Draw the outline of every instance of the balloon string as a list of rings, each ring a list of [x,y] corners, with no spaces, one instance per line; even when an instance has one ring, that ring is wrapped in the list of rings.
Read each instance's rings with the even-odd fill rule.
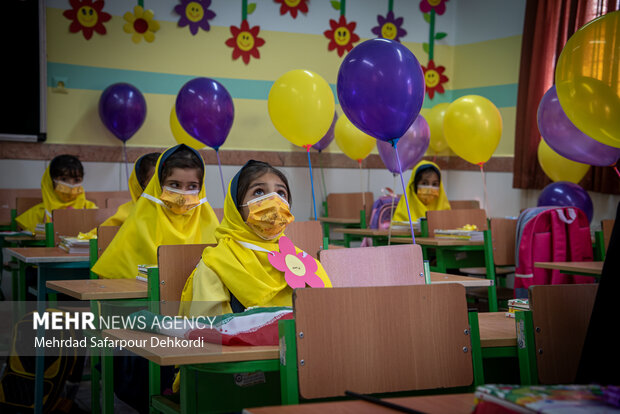
[[[313,206],[314,214],[314,221],[318,220],[316,205],[315,193],[314,189],[313,180],[313,176],[311,163],[310,150],[311,146],[309,145],[304,146],[307,150],[308,161],[310,178],[312,193]]]
[[[123,152],[125,168],[126,175],[126,179],[127,183],[129,181],[128,162],[126,147],[126,143],[124,141],[123,144]]]
[[[325,201],[327,196],[326,184],[325,181],[324,170],[322,166],[322,162],[321,151],[319,151],[319,156],[318,154],[320,170],[323,188],[323,196],[322,201]]]
[[[221,163],[219,155],[219,149],[217,149],[215,150],[218,163],[219,171],[224,198],[226,197],[226,192],[224,183],[222,170]]]
[[[617,167],[618,166],[614,166],[613,168],[617,174],[620,179],[620,172]]]
[[[394,139],[390,141],[394,149],[396,156],[401,183],[405,199],[409,221],[412,240],[413,244],[416,244],[414,233],[413,225],[408,200],[406,188],[403,177],[402,172],[402,168],[399,155],[396,149],[396,145],[399,139]]]
[[[360,174],[360,189],[362,194],[363,208],[365,214],[366,212],[366,200],[363,182],[363,181],[362,160],[360,159],[359,158],[358,163]]]
[[[396,196],[396,192],[392,192],[391,197],[392,197],[390,215],[390,222],[388,232],[388,246],[391,245],[391,236],[393,220],[394,209],[394,205]],[[396,174],[393,174],[393,180],[394,180],[392,188],[396,189]]]
[[[487,212],[487,216],[489,216],[489,210],[487,192],[486,178],[484,173],[483,166],[483,162],[479,164],[482,178],[484,194],[484,208]]]

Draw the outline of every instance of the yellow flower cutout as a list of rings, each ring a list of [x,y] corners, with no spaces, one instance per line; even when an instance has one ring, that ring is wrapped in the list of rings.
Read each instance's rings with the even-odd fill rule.
[[[149,43],[155,40],[154,32],[158,31],[160,27],[159,23],[152,18],[154,18],[154,14],[152,10],[144,10],[142,6],[136,5],[133,10],[133,13],[127,11],[124,15],[124,19],[126,22],[123,28],[126,33],[133,33],[132,37],[132,41],[137,44],[144,38]]]

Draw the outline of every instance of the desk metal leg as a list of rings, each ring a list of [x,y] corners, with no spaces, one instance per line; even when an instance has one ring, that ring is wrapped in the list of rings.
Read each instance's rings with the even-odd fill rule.
[[[195,386],[196,382],[195,377],[195,371],[188,369],[188,366],[182,365],[180,367],[180,408],[181,414],[192,414],[196,413],[196,390]]]
[[[157,364],[151,361],[148,362],[149,374],[149,411],[154,414],[160,412],[153,407],[152,397],[161,395],[161,367]]]
[[[538,385],[537,374],[537,364],[536,359],[533,321],[531,311],[521,311],[515,313],[517,336],[517,352],[519,363],[519,368],[521,385]]]
[[[489,312],[498,312],[498,302],[496,286],[496,277],[492,246],[490,230],[486,230],[484,236],[484,252],[486,272],[486,278],[491,280],[492,284],[488,288],[488,296]]]
[[[18,298],[17,300],[21,301],[25,301],[26,299],[26,268],[28,267],[26,263],[22,261],[19,261],[19,270],[18,293]]]
[[[36,348],[35,371],[35,379],[34,410],[35,414],[39,414],[43,413],[44,373],[44,365],[45,349],[41,347]],[[45,268],[39,267],[37,274],[37,311],[41,316],[45,311],[45,301],[46,295],[45,278],[43,274]],[[44,326],[38,326],[37,331],[37,337],[41,338],[45,336]],[[25,284],[25,277],[24,279],[24,286]]]
[[[100,395],[101,397],[100,389],[101,385],[100,384],[101,377],[100,372],[101,367],[98,366],[101,360],[100,355],[100,350],[93,346],[90,350],[90,357],[91,379],[91,412],[94,414],[98,414],[101,412],[100,405]]]
[[[104,346],[101,350],[102,359],[101,364],[102,385],[101,388],[103,397],[102,402],[102,412],[105,414],[112,414],[114,411],[114,399],[113,368],[113,350]]]

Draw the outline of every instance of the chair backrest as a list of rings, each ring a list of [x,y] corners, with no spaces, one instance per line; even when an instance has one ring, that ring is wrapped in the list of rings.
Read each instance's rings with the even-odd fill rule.
[[[210,244],[187,244],[183,245],[163,245],[158,248],[159,285],[160,293],[160,314],[167,315],[173,316],[177,314],[182,291],[186,281],[194,269],[201,259],[203,250]]]
[[[305,398],[321,398],[344,395],[345,389],[364,394],[463,386],[473,384],[473,372],[470,339],[468,315],[464,286],[456,284],[317,289],[296,289],[293,296],[298,362],[299,387],[300,395]]]
[[[614,226],[615,220],[611,219],[606,219],[601,222],[603,234],[604,242],[604,247],[605,251],[607,251],[612,232]]]
[[[213,208],[213,210],[219,222],[221,222],[224,216],[224,209],[222,208]]]
[[[467,224],[473,224],[477,226],[479,231],[487,230],[487,220],[485,210],[479,209],[461,209],[457,210],[427,211],[427,218],[429,237],[434,237],[434,231],[439,229],[442,230],[454,229],[459,228]]]
[[[101,257],[101,256],[105,250],[109,245],[118,232],[121,226],[99,226],[97,232],[97,257]]]
[[[534,329],[535,346],[539,383],[544,384],[570,384],[574,383],[588,326],[594,303],[598,285],[594,284],[585,285],[539,285],[530,287],[529,293]]]
[[[323,243],[323,236],[321,222],[312,220],[314,221],[295,221],[286,227],[285,234],[293,243],[297,247],[304,251],[316,259]]]
[[[451,209],[455,210],[460,209],[480,209],[480,204],[478,200],[449,200],[450,205]]]
[[[341,249],[330,249],[321,251],[321,262],[334,287],[388,286],[424,284],[423,261],[420,245],[406,244],[388,246]]]
[[[41,191],[40,187],[35,189],[0,189],[0,208],[16,209],[16,201],[18,197],[36,197],[41,198]]]
[[[490,221],[492,241],[494,264],[500,266],[510,266],[516,264],[515,257],[515,247],[517,219],[499,218],[492,218]]]
[[[107,199],[112,198],[123,198],[129,200],[131,199],[131,195],[129,191],[87,191],[86,194],[86,199],[93,202],[100,208],[106,207],[107,203]]]
[[[327,213],[329,218],[340,218],[359,219],[360,215],[360,210],[364,209],[364,202],[365,200],[366,221],[369,222],[371,212],[374,201],[374,197],[372,192],[367,192],[363,193],[360,192],[356,193],[332,193],[327,195]]]
[[[18,197],[16,200],[16,209],[17,215],[20,215],[32,207],[43,202],[41,197]]]
[[[131,201],[132,199],[131,197],[127,198],[128,197],[111,197],[106,199],[105,208],[117,210],[119,206]]]
[[[52,221],[54,225],[54,244],[58,245],[61,236],[68,236],[73,237],[77,236],[79,232],[87,232],[98,226],[109,217],[114,214],[115,210],[107,209],[61,209],[52,211]]]

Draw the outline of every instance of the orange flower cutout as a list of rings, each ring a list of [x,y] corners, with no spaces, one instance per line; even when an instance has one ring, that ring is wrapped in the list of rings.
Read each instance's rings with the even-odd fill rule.
[[[251,55],[252,56],[257,59],[261,58],[258,48],[265,44],[265,40],[259,37],[260,26],[249,27],[247,20],[243,20],[240,27],[237,27],[233,25],[230,26],[232,37],[226,40],[225,44],[233,49],[232,58],[235,60],[241,57],[245,64],[249,64]]]
[[[429,60],[427,67],[422,66],[423,71],[425,80],[426,90],[430,99],[433,99],[435,92],[443,94],[445,91],[443,85],[445,83],[450,79],[443,74],[446,68],[442,66],[435,66],[434,60]]]
[[[69,2],[72,9],[63,11],[63,16],[72,21],[69,30],[72,33],[83,32],[84,37],[88,40],[92,37],[93,31],[102,35],[106,34],[106,29],[103,24],[111,19],[110,14],[102,11],[104,4],[104,0],[97,0],[93,2],[92,0],[70,0]]]
[[[285,15],[288,11],[294,19],[297,17],[298,12],[305,14],[308,12],[307,0],[274,0],[275,3],[281,4],[280,9],[280,15]]]
[[[345,52],[352,50],[353,44],[359,41],[360,39],[358,35],[354,33],[356,26],[356,22],[347,23],[346,18],[341,15],[338,22],[330,18],[330,24],[331,30],[326,30],[323,35],[330,40],[328,47],[328,52],[337,49],[338,56],[342,57]]]

